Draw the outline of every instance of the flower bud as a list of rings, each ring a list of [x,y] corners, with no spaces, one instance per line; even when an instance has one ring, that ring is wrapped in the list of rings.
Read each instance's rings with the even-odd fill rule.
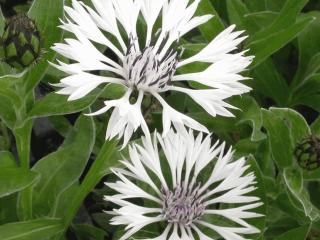
[[[4,50],[5,61],[11,66],[18,69],[23,69],[30,66],[33,63],[39,58],[41,50],[41,39],[40,34],[33,20],[29,19],[26,15],[18,14],[8,20],[5,26],[4,33],[2,39]]]
[[[296,146],[295,153],[296,158],[301,168],[305,169],[306,170],[314,170],[320,167],[320,138],[319,138],[315,136],[310,136],[310,137],[304,140]]]

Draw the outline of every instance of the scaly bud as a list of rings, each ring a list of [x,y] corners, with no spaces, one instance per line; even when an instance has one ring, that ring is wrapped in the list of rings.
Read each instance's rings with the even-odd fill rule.
[[[34,21],[28,18],[26,15],[18,14],[7,21],[2,39],[4,49],[5,61],[11,66],[18,69],[23,69],[29,66],[37,60],[40,55],[41,49],[41,38]]]
[[[320,138],[319,138],[315,136],[310,136],[310,137],[304,140],[299,144],[296,147],[295,151],[295,155],[300,166],[302,168],[306,170],[312,170],[316,169],[320,167]]]

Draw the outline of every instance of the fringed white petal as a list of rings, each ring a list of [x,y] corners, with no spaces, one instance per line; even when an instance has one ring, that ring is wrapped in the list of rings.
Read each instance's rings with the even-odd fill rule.
[[[63,78],[60,82],[60,84],[58,84],[54,85],[57,87],[61,87],[62,89],[56,92],[59,94],[66,95],[70,95],[68,99],[70,101],[76,100],[81,98],[85,96],[96,88],[101,84],[108,83],[115,83],[120,84],[124,81],[123,80],[114,78],[105,77],[101,77],[87,73],[83,72],[80,72],[80,73]]]
[[[125,225],[127,231],[122,239],[132,235],[148,224],[159,222],[168,222],[164,231],[159,237],[144,240],[213,240],[201,231],[203,227],[213,230],[226,240],[245,239],[242,235],[257,233],[261,231],[245,221],[247,219],[261,217],[262,215],[253,211],[262,205],[259,198],[249,193],[256,189],[253,185],[255,181],[254,173],[247,173],[248,167],[244,158],[233,161],[233,152],[231,148],[225,154],[225,144],[215,143],[212,147],[210,135],[205,137],[200,133],[196,138],[191,130],[184,136],[170,129],[166,136],[156,135],[163,151],[166,163],[161,163],[159,156],[156,141],[151,142],[151,138],[144,139],[142,147],[136,144],[129,151],[130,158],[123,163],[127,170],[114,169],[115,174],[121,179],[115,183],[106,184],[119,193],[111,197],[106,197],[107,200],[119,205],[119,209],[115,209],[109,214],[113,215],[112,224]],[[170,222],[166,217],[171,215],[164,215],[163,200],[174,196],[178,198],[187,193],[182,189],[196,189],[196,193],[203,201],[205,208],[202,215],[207,215],[223,217],[241,226],[242,227],[230,227],[218,226],[205,221],[201,216],[193,221],[190,225],[185,225],[181,222]],[[129,202],[132,198],[155,202],[158,206],[152,207],[138,206]],[[203,184],[202,188],[197,187],[204,177],[201,173],[204,168],[213,168],[212,173],[208,181]],[[236,203],[236,207],[227,207],[220,209],[215,209],[213,203]],[[145,191],[138,182],[146,183],[153,189],[158,187],[159,191]],[[162,177],[166,177],[165,182],[172,179],[172,184],[163,185],[156,185]],[[160,168],[169,165],[170,178],[168,175],[168,171]],[[172,188],[181,189],[176,192],[170,192]],[[159,192],[163,195],[157,202]],[[154,174],[148,174],[150,169]],[[174,197],[170,203],[174,204]],[[166,176],[161,172],[166,171]],[[161,177],[156,173],[160,172]],[[219,193],[216,197],[215,193]]]
[[[216,62],[211,65],[205,70],[201,72],[195,73],[183,74],[174,76],[173,81],[194,81],[204,85],[210,87],[222,90],[226,92],[230,92],[231,95],[237,95],[249,92],[251,88],[241,83],[242,80],[246,80],[247,78],[240,75],[239,73],[244,70],[249,66],[252,61],[252,57],[244,57],[239,54],[230,55]]]
[[[237,31],[233,32],[235,25],[232,25],[223,31],[198,53],[190,58],[183,60],[177,65],[180,67],[190,63],[198,61],[199,62],[204,62],[213,63],[223,59],[226,57],[230,56],[232,51],[236,50],[238,45],[248,37],[239,37],[244,31]],[[242,52],[241,55],[245,55],[245,52]]]
[[[163,7],[166,0],[139,0],[141,5],[141,11],[145,20],[147,25],[147,29],[146,46],[147,46],[150,44],[152,33],[153,28],[156,21],[159,15],[161,10]]]
[[[158,93],[152,92],[152,95],[158,99],[158,100],[161,104],[163,108],[163,135],[166,136],[166,135],[170,130],[173,124],[174,127],[180,134],[187,135],[187,132],[186,127],[199,131],[208,133],[209,132],[206,127],[189,117],[177,111],[167,104],[165,101]]]
[[[224,90],[217,89],[201,90],[195,90],[184,88],[171,86],[170,90],[176,91],[184,93],[188,95],[197,103],[211,115],[214,117],[218,115],[228,117],[234,117],[234,115],[226,108],[237,109],[224,101],[226,99],[232,96],[232,93],[228,92]]]

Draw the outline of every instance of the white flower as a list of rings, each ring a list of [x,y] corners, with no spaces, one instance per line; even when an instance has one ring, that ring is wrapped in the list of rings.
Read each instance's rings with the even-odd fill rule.
[[[129,159],[121,161],[125,169],[117,168],[112,169],[113,173],[120,179],[114,183],[105,183],[117,193],[113,196],[106,196],[105,200],[112,202],[120,207],[107,213],[114,215],[110,222],[114,225],[126,225],[126,231],[120,240],[126,240],[148,225],[161,222],[164,227],[163,233],[152,240],[192,240],[196,239],[205,240],[213,239],[208,232],[214,232],[220,235],[225,240],[244,240],[243,235],[257,233],[261,231],[244,220],[251,218],[261,217],[262,215],[251,211],[262,205],[259,198],[248,194],[255,190],[255,175],[249,171],[244,157],[234,161],[232,149],[225,151],[225,144],[215,143],[212,147],[210,135],[204,138],[201,133],[195,138],[191,130],[187,135],[180,135],[170,130],[165,137],[157,136],[166,160],[161,161],[158,151],[156,135],[152,144],[149,140],[143,138],[143,146],[133,145],[129,147]],[[222,225],[229,221],[229,226]],[[138,203],[144,203],[144,206],[139,206]],[[207,228],[206,234],[202,230]]]
[[[186,127],[204,132],[208,132],[205,127],[189,117],[177,111],[166,103],[162,95],[163,92],[174,91],[186,94],[213,116],[220,115],[230,117],[234,115],[227,109],[234,108],[225,102],[227,98],[247,92],[251,89],[240,82],[246,78],[239,74],[252,62],[253,57],[245,55],[246,51],[238,53],[233,53],[237,46],[247,37],[240,37],[243,31],[234,31],[235,25],[231,26],[222,32],[197,54],[187,59],[181,59],[177,48],[173,46],[182,36],[210,19],[212,15],[194,16],[200,0],[91,0],[93,5],[94,9],[81,2],[73,0],[72,7],[65,7],[67,18],[66,22],[62,22],[62,28],[74,34],[74,39],[67,38],[64,43],[57,43],[52,49],[73,62],[68,64],[59,61],[55,66],[69,75],[56,85],[62,89],[57,93],[69,95],[69,101],[81,98],[100,85],[112,83],[122,85],[127,93],[119,100],[105,102],[106,107],[99,111],[100,114],[114,107],[113,119],[109,123],[106,138],[119,137],[126,135],[126,141],[131,138],[132,133],[142,126],[145,135],[151,135],[141,114],[141,104],[146,94],[153,96],[161,103],[163,110],[164,135],[168,132],[173,125],[177,131],[186,133]],[[208,68],[204,71],[185,74],[177,74],[179,68],[195,62],[204,62],[208,64]],[[139,17],[144,20],[146,28],[146,38],[137,35],[137,22]],[[199,90],[183,87],[187,85],[188,81],[194,81],[204,85],[204,89]],[[97,46],[103,46],[113,52],[114,57],[105,56]],[[95,75],[92,71],[100,71],[109,72],[108,76]],[[139,96],[137,102],[133,103],[128,100],[135,96]],[[155,23],[161,21],[161,29],[156,29]],[[121,29],[126,32],[121,35]]]

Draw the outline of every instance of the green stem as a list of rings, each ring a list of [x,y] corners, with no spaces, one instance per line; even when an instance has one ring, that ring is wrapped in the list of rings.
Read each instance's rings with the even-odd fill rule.
[[[66,210],[66,214],[64,219],[66,227],[70,225],[73,219],[81,205],[86,197],[94,188],[100,181],[105,174],[106,168],[110,167],[111,163],[111,158],[115,151],[117,143],[114,139],[110,141],[106,141],[102,147],[97,157],[81,185],[79,190],[76,194],[71,203],[69,208]]]
[[[23,99],[23,104],[16,110],[17,116],[17,120],[15,129],[13,130],[16,141],[17,148],[19,157],[20,167],[27,171],[30,171],[30,164],[31,142],[31,135],[33,124],[33,120],[26,120],[28,117],[28,106],[33,105],[35,100],[33,92],[29,94],[26,94],[22,87],[21,83],[16,85],[16,90]],[[31,186],[21,191],[19,195],[18,206],[18,213],[20,220],[27,220],[32,219],[32,212],[33,214],[32,205],[32,186]]]
[[[30,160],[30,153],[31,137],[32,125],[32,121],[28,121],[20,128],[14,130],[15,139],[16,139],[17,148],[19,156],[20,164],[21,167],[27,170],[29,170]]]
[[[28,121],[20,128],[14,130],[14,134],[15,136],[20,163],[21,168],[26,169],[24,170],[29,171],[30,165],[30,156],[31,134],[33,121]],[[18,214],[19,212],[19,218],[22,220],[28,220],[32,218],[32,187],[28,187],[21,192],[19,196],[19,203],[18,207],[19,209]]]

